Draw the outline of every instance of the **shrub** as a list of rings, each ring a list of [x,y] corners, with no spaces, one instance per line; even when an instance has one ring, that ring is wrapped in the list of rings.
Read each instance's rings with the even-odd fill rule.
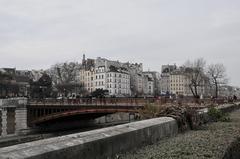
[[[203,119],[201,115],[197,111],[186,106],[179,106],[173,105],[159,106],[152,104],[148,104],[146,105],[145,105],[144,109],[139,112],[140,115],[142,119],[146,119],[158,117],[171,117],[175,119],[177,121],[178,125],[180,131],[184,131],[189,129],[193,129],[192,130],[196,129],[203,123]]]
[[[215,122],[221,121],[222,122],[226,122],[230,121],[229,115],[225,113],[224,114],[221,110],[214,108],[216,107],[212,107],[208,109],[208,114],[210,118],[210,120],[214,121]]]

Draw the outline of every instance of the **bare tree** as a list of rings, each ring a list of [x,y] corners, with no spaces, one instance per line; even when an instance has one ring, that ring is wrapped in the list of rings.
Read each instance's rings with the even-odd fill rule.
[[[59,63],[54,65],[50,68],[48,72],[53,81],[53,84],[64,84],[69,83],[76,82],[77,73],[79,69],[80,65],[78,63],[70,62],[66,62],[64,63]]]
[[[200,58],[193,61],[194,62],[188,61],[184,64],[185,72],[189,80],[188,86],[192,93],[194,97],[199,97],[199,95],[198,88],[203,87],[203,84],[206,78],[205,77],[204,71],[206,63],[206,61],[202,58]]]
[[[63,63],[59,63],[52,66],[48,71],[48,73],[52,79],[54,87],[60,92],[63,94],[74,93],[72,92],[78,93],[83,92],[83,85],[77,82],[77,74],[80,69],[80,64],[73,62],[65,62]]]
[[[207,75],[208,73],[209,78],[211,83],[215,89],[215,97],[218,98],[219,92],[219,87],[221,84],[225,84],[227,81],[226,74],[226,70],[223,64],[212,64],[208,66]]]

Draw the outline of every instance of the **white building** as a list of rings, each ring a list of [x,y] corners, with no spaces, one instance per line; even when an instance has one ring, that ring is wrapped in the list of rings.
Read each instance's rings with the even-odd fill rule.
[[[107,89],[107,85],[106,80],[107,82],[106,76],[107,70],[105,66],[98,66],[100,67],[96,67],[95,70],[95,89],[101,89],[105,90]]]
[[[107,90],[108,90],[110,95],[118,95],[116,96],[125,95],[129,95],[131,94],[130,87],[130,76],[127,70],[120,69],[114,70],[116,69],[111,69],[107,72],[106,76],[107,74]]]
[[[110,95],[114,95],[118,96],[125,95],[129,95],[131,94],[130,87],[130,77],[129,72],[127,68],[123,67],[123,63],[121,63],[117,61],[112,61],[102,58],[97,58],[96,62],[95,71],[95,89],[99,89],[108,90],[109,94]]]

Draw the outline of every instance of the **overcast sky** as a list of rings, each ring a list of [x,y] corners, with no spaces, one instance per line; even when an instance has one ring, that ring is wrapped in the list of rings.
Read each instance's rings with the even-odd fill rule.
[[[240,0],[0,0],[0,67],[15,67],[18,69],[45,69],[50,67],[53,63],[68,61],[81,61],[83,52],[89,58],[103,57],[124,62],[143,62],[145,70],[151,70],[160,71],[161,65],[175,63],[179,65],[183,64],[187,59],[192,60],[196,58],[202,57],[206,59],[208,63],[222,63],[226,66],[230,84],[240,86],[240,73],[239,69],[240,59]]]

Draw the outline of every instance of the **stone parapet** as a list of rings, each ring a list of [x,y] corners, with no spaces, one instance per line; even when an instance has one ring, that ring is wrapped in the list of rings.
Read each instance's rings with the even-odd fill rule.
[[[177,122],[173,118],[165,117],[161,117],[163,118],[158,118],[135,122],[112,127],[95,130],[81,133],[73,134],[65,136],[48,139],[22,144],[17,145],[0,149],[0,158],[4,159],[5,158],[11,159],[19,158],[17,159],[26,158],[36,159],[45,158],[72,159],[79,158],[90,159],[94,158],[99,159],[113,158],[116,154],[136,148],[146,144],[151,144],[156,142],[164,138],[173,136],[178,133],[178,129]]]

